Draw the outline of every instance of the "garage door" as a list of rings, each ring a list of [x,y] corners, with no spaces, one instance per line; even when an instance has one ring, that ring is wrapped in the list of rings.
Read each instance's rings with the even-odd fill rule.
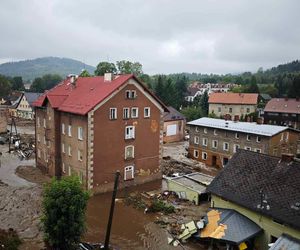
[[[167,135],[166,133],[167,136],[176,135],[177,127],[177,125],[175,124],[173,125],[168,125],[167,128]]]

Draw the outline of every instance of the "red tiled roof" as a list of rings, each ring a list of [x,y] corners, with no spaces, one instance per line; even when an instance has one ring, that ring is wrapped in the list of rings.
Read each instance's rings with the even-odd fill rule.
[[[300,99],[296,99],[280,98],[272,98],[267,104],[265,107],[264,111],[267,112],[288,113],[299,114],[300,114]]]
[[[113,80],[109,82],[105,82],[103,76],[89,77],[79,77],[77,78],[75,86],[71,84],[69,78],[63,81],[53,88],[43,94],[34,104],[34,106],[39,107],[43,106],[46,99],[48,100],[53,108],[58,108],[60,111],[78,114],[85,115],[99,103],[120,87],[125,83],[131,78],[133,78],[141,84],[166,110],[166,108],[163,103],[149,91],[140,82],[135,76],[131,74],[123,75],[116,76]]]
[[[209,97],[209,103],[231,104],[257,104],[258,98],[258,94],[252,93],[212,93]]]

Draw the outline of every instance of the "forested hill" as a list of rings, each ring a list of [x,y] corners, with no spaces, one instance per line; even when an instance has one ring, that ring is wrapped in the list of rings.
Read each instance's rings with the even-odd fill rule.
[[[276,74],[289,73],[293,73],[300,72],[300,64],[299,60],[296,60],[289,63],[279,65],[276,67],[272,67],[272,68],[265,71],[265,73],[270,74]]]
[[[36,77],[41,77],[46,74],[57,74],[64,78],[67,74],[81,74],[82,69],[86,69],[89,73],[93,74],[95,69],[93,66],[87,65],[82,62],[75,60],[67,58],[51,57],[43,57],[36,59],[5,63],[0,65],[0,74],[13,77],[14,76],[20,76],[26,81],[33,81]]]

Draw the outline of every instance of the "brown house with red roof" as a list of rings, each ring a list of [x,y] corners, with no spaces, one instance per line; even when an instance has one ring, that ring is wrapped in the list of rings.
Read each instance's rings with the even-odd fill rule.
[[[53,176],[78,175],[83,184],[94,192],[103,192],[112,190],[115,171],[120,170],[122,178],[120,186],[138,184],[156,179],[161,176],[160,163],[162,156],[163,124],[163,113],[166,109],[163,103],[155,96],[133,75],[119,75],[105,74],[105,77],[80,77],[70,76],[52,89],[44,93],[34,104],[36,108],[36,165]]]
[[[218,117],[223,117],[225,116],[230,118],[239,120],[241,117],[251,113],[256,112],[258,101],[258,94],[252,93],[212,93],[209,97],[209,114],[214,114]]]
[[[270,124],[275,124],[279,125],[292,127],[296,129],[300,129],[300,99],[282,98],[272,98],[267,104],[264,110],[264,122]]]

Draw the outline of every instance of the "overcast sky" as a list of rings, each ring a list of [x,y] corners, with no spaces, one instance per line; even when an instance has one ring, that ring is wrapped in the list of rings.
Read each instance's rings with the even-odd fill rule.
[[[230,0],[197,0],[191,1],[183,0],[49,0],[0,0],[0,63],[46,56],[56,56],[77,59],[94,66],[100,61],[108,60],[114,62],[122,59],[142,62],[144,71],[149,74],[160,73],[186,72],[217,73],[236,73],[248,70],[255,71],[261,66],[265,69],[283,63],[300,58],[300,23],[299,18],[300,0],[238,0],[234,1]]]

